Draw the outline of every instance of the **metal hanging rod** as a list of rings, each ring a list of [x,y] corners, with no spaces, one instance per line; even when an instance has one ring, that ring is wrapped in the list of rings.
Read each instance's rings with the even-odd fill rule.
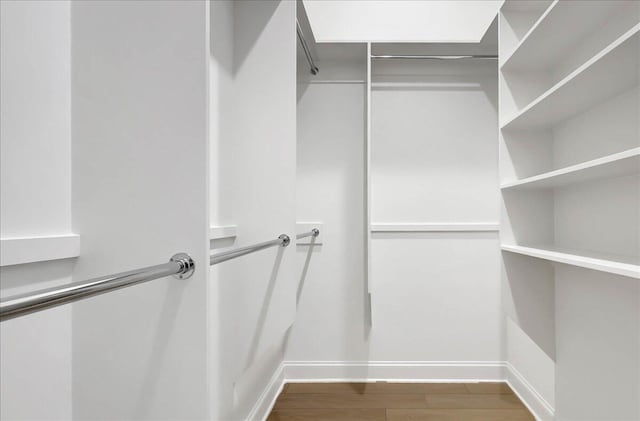
[[[130,286],[173,275],[179,279],[187,279],[192,275],[195,269],[195,263],[189,255],[184,253],[178,253],[171,257],[170,261],[166,263],[88,280],[6,298],[0,301],[0,322],[42,310],[58,306]]]
[[[275,246],[287,247],[290,243],[290,237],[285,234],[281,234],[277,239],[253,245],[221,252],[210,256],[210,265],[214,265],[232,259],[261,250]]]
[[[316,65],[312,56],[309,48],[304,37],[304,35],[300,25],[296,18],[296,23],[297,35],[303,49],[308,62],[310,67],[311,74],[315,75],[319,72],[319,68]]]
[[[314,227],[311,231],[304,233],[303,233],[296,235],[296,239],[300,239],[312,236],[313,237],[318,237],[318,236],[320,233],[319,229],[315,228]]]
[[[498,59],[498,55],[371,55],[371,59],[420,59],[443,60],[450,60],[471,59],[494,60]]]

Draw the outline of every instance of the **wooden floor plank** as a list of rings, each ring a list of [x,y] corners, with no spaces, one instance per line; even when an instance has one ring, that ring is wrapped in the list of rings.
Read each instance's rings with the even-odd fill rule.
[[[469,393],[464,383],[423,383],[422,385],[424,393],[431,394],[464,394]]]
[[[277,410],[289,408],[312,408],[325,409],[348,408],[426,408],[425,394],[385,394],[381,393],[369,394],[343,393],[345,394],[286,393],[279,396],[274,407]]]
[[[271,413],[267,421],[313,421],[325,420],[342,421],[386,421],[386,409],[281,409]]]
[[[464,421],[530,421],[535,419],[506,383],[400,383],[372,382],[370,383],[294,383],[286,384],[276,402],[268,420],[273,421],[331,420],[340,421],[413,421],[417,420]]]
[[[480,421],[535,421],[534,417],[526,410],[509,409],[388,409],[386,421]]]
[[[427,408],[444,409],[444,408],[459,409],[523,409],[525,408],[517,396],[506,394],[448,394],[426,395]]]
[[[513,390],[511,389],[507,383],[503,382],[498,383],[486,382],[481,382],[479,383],[469,383],[465,384],[466,387],[469,393],[476,394],[514,394]]]
[[[293,383],[289,384],[286,393],[345,393],[366,394],[387,393],[389,394],[400,393],[404,394],[409,393],[424,393],[424,388],[422,383],[399,383],[377,382],[370,382],[368,383]]]

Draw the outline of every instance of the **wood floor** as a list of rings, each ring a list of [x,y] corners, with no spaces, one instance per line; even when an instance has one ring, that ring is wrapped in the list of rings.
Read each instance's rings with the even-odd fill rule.
[[[534,418],[506,383],[379,383],[287,383],[278,398],[267,421],[329,420],[342,421],[384,421],[427,420],[456,421],[460,420],[483,421],[509,421],[534,420]]]

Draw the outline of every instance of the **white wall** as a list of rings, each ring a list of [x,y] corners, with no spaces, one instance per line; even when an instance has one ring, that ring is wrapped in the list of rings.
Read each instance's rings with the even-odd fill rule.
[[[320,74],[309,77],[307,64],[300,60],[298,95],[298,220],[323,222],[323,245],[298,247],[300,277],[298,311],[286,353],[291,376],[298,377],[476,378],[501,377],[501,368],[485,368],[503,359],[499,253],[498,233],[396,233],[374,234],[372,256],[373,293],[372,297],[373,325],[369,328],[363,252],[364,204],[364,168],[366,79],[366,50],[352,47],[326,44],[318,46]],[[374,66],[372,170],[374,223],[498,222],[496,70],[494,65],[467,63],[446,68],[424,64],[405,67],[396,62],[383,68]],[[471,369],[452,367],[421,370],[414,365],[444,361],[474,362]],[[395,74],[414,75],[403,79]],[[450,78],[437,76],[452,73]],[[345,51],[351,51],[351,61]]]
[[[600,420],[640,420],[640,409],[637,404],[640,393],[640,319],[639,284],[637,280],[559,264],[556,270],[556,306],[557,328],[556,388],[557,402],[556,419],[563,420],[595,419]]]
[[[499,216],[497,162],[497,76],[495,63],[488,62],[374,61],[372,73],[372,140],[371,171],[373,224],[496,223]],[[374,233],[372,248],[372,296],[373,324],[371,338],[371,355],[373,360],[495,362],[503,360],[499,270],[499,244],[497,232],[441,232],[437,233]]]
[[[188,252],[198,264],[193,277],[185,281],[168,277],[73,304],[73,416],[77,419],[204,419],[210,417],[209,375],[209,352],[208,335],[215,327],[207,323],[208,289],[208,245],[207,30],[207,10],[204,2],[165,1],[161,2],[136,1],[130,2],[93,1],[72,3],[73,193],[74,230],[83,236],[82,251],[74,271],[74,281],[164,262],[177,252]]]
[[[295,112],[295,20],[296,4],[289,1],[236,1],[232,2],[211,2],[211,111],[212,115],[211,140],[212,183],[210,220],[213,225],[234,224],[238,227],[235,242],[213,241],[213,248],[248,245],[274,239],[282,232],[295,237],[295,157],[296,151]],[[215,363],[217,387],[214,419],[245,419],[282,362],[285,338],[294,318],[296,269],[294,245],[287,248],[273,248],[226,262],[212,268],[212,318],[220,339]]]
[[[70,38],[70,3],[66,1],[1,1],[0,6],[0,110],[0,233],[1,238],[40,236],[71,233]],[[4,322],[0,326],[0,419],[71,419],[71,309],[67,307]],[[3,297],[69,282],[74,261],[61,260],[1,267],[2,284],[0,293]]]
[[[296,320],[289,338],[286,361],[365,361],[369,358],[367,341],[368,315],[365,305],[366,287],[364,276],[364,166],[366,79],[366,49],[363,45],[326,46],[318,46],[320,74],[312,77],[303,54],[299,52],[297,120],[297,221],[322,222],[323,245],[297,246],[296,252],[298,263],[296,277],[298,298]]]
[[[406,0],[343,0],[339,1],[303,0],[316,41],[321,43],[344,42],[449,42],[473,43],[479,42],[494,18],[504,0],[483,0],[469,1],[447,0],[414,1]]]

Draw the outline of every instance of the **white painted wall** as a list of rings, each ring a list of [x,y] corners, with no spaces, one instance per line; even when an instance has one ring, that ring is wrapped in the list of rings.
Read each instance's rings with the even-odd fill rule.
[[[479,42],[502,4],[504,0],[482,0],[478,1],[440,0],[421,1],[401,0],[343,0],[339,1],[303,0],[316,41],[321,43],[344,42],[447,42],[475,43]]]
[[[214,225],[233,224],[238,226],[235,241],[212,241],[213,248],[248,245],[274,239],[281,233],[295,236],[295,161],[296,157],[295,60],[296,37],[295,30],[295,1],[249,1],[215,2],[211,5],[211,144],[212,179],[211,188],[211,220]],[[252,409],[283,360],[284,344],[295,315],[295,245],[286,249],[274,248],[226,262],[212,268],[212,315],[219,339],[215,361],[217,389],[215,396],[214,419],[235,420],[253,416]]]
[[[286,353],[291,377],[396,378],[500,378],[502,371],[491,364],[503,360],[499,252],[498,233],[399,233],[374,234],[372,256],[373,296],[373,325],[369,328],[363,252],[365,111],[366,93],[366,51],[362,48],[327,44],[318,46],[320,74],[309,77],[307,64],[299,60],[298,111],[298,220],[323,222],[323,245],[298,247],[300,277],[298,311]],[[421,65],[408,67],[395,64],[374,69],[373,114],[373,222],[496,222],[498,217],[496,65],[452,65],[448,68]],[[442,368],[434,368],[433,362],[470,362],[471,369],[451,363]],[[394,76],[411,73],[410,79]],[[450,78],[437,76],[452,73]]]
[[[73,304],[73,416],[77,419],[210,419],[209,370],[209,334],[215,327],[208,322],[208,222],[207,53],[207,10],[204,2],[165,1],[161,2],[136,1],[130,2],[91,1],[72,3],[73,193],[73,228],[83,236],[82,252],[72,276],[77,280],[165,262],[176,252],[188,252],[197,263],[195,275],[187,281],[165,278]]]
[[[1,1],[0,6],[0,159],[0,237],[5,238],[71,233],[71,196],[70,3],[66,1]],[[67,307],[1,323],[0,332],[0,419],[71,419],[71,309]],[[65,283],[70,280],[73,263],[72,259],[1,267],[0,272],[2,297]]]
[[[557,404],[556,419],[561,420],[593,419],[598,420],[640,420],[640,409],[637,404],[640,393],[640,379],[638,375],[640,363],[640,306],[638,290],[640,286],[637,280],[559,264],[556,268],[556,299],[557,331],[556,388]]]
[[[367,340],[368,312],[365,305],[366,289],[364,274],[364,163],[366,79],[366,47],[359,45],[319,45],[318,49],[320,73],[312,77],[303,55],[299,51],[297,119],[297,221],[317,221],[323,223],[322,231],[323,245],[297,246],[296,253],[298,262],[296,275],[297,299],[296,320],[289,338],[286,361],[368,361],[369,345]]]
[[[374,61],[372,73],[372,157],[372,223],[494,223],[498,220],[497,129],[497,81],[496,64],[490,62]],[[374,234],[372,246],[372,300],[373,318],[371,354],[374,360],[416,361],[458,361],[484,363],[502,361],[502,323],[500,310],[499,245],[497,232],[396,233]]]
[[[70,152],[70,24],[69,1],[52,1],[44,4],[38,1],[2,1],[2,73],[2,110],[0,124],[2,139],[1,163],[0,167],[3,199],[0,208],[1,215],[0,228],[2,237],[69,233],[71,223]]]

